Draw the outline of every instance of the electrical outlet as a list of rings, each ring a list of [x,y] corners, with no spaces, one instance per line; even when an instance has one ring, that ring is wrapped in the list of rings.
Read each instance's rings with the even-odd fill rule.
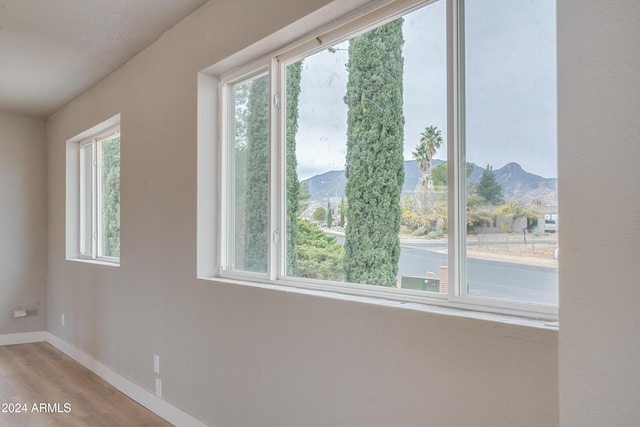
[[[154,373],[159,374],[160,372],[160,360],[158,355],[154,355]]]
[[[155,380],[155,393],[158,397],[162,397],[162,392],[161,379],[157,378]]]
[[[64,326],[65,326],[65,315],[63,312],[61,315],[61,325]]]

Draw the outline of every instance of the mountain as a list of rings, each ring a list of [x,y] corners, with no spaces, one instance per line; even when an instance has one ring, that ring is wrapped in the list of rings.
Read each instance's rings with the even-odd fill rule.
[[[307,184],[311,195],[310,201],[325,201],[331,198],[339,198],[343,197],[346,184],[346,178],[344,169],[339,171],[331,171],[318,175],[312,177],[302,181],[302,182]]]
[[[529,202],[539,198],[549,201],[557,199],[557,178],[546,178],[527,172],[517,163],[511,162],[500,168],[493,170],[496,180],[502,187],[505,198],[514,198]],[[343,198],[346,181],[344,169],[339,171],[331,171],[303,180],[308,186],[312,201],[325,202],[330,199]],[[421,177],[417,162],[411,160],[404,161],[405,177],[403,188],[403,193],[411,193],[415,190]],[[473,169],[467,180],[468,183],[478,183],[485,169],[472,163]],[[432,163],[434,168],[443,161],[435,158]]]
[[[499,169],[494,169],[494,175],[497,181],[502,187],[504,197],[520,199],[525,198],[528,193],[539,188],[553,190],[557,190],[557,179],[550,179],[526,172],[518,163],[511,162]]]

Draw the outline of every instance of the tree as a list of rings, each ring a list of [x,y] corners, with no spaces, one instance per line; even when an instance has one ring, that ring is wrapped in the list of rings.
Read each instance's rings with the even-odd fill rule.
[[[501,204],[503,201],[502,186],[496,181],[492,166],[488,164],[485,170],[484,170],[476,190],[477,194],[484,200],[486,204],[495,205]]]
[[[435,187],[446,187],[448,184],[448,176],[447,161],[443,161],[435,167],[432,171],[432,175],[433,183]],[[468,178],[473,171],[473,164],[466,162],[466,178]]]
[[[336,242],[336,236],[328,236],[318,227],[308,221],[299,219],[299,237],[297,249],[298,257],[298,268],[295,277],[311,278],[325,280],[344,281],[345,278],[343,261],[344,257],[344,249],[342,245]]]
[[[312,216],[312,217],[315,221],[322,222],[326,220],[327,212],[323,207],[318,207],[314,212]]]
[[[434,126],[428,126],[420,137],[419,151],[425,155],[428,164],[429,174],[427,186],[428,192],[433,192],[434,189],[432,175],[432,163],[433,157],[438,149],[441,147],[443,141],[441,131]]]
[[[233,188],[236,211],[236,226],[234,238],[237,259],[235,263],[238,268],[243,269],[246,267],[243,254],[245,253],[247,246],[246,239],[247,235],[245,223],[246,219],[245,215],[247,203],[247,179],[248,143],[247,138],[249,118],[249,95],[253,79],[251,79],[234,84],[232,95],[233,99],[234,117],[234,127],[233,154],[232,158],[233,162]]]
[[[251,81],[249,81],[234,85],[233,95],[234,109],[234,143],[236,148],[246,148],[247,144],[248,102],[249,93],[251,85]]]
[[[418,185],[421,186],[426,186],[425,175],[428,169],[428,163],[426,147],[424,144],[419,144],[416,148],[416,150],[412,153],[414,160],[418,163],[418,167],[421,173],[421,178]]]
[[[344,228],[346,221],[346,216],[347,206],[344,200],[344,197],[342,197],[341,202],[338,208],[339,221],[338,224],[340,227]]]
[[[330,202],[328,202],[327,209],[326,219],[326,223],[328,228],[331,228],[333,224],[333,210],[331,206]]]
[[[348,83],[345,101],[348,107],[346,169],[347,182],[345,191],[348,202],[349,225],[346,229],[345,252],[345,264],[346,280],[350,282],[375,284],[385,286],[395,286],[400,252],[399,235],[401,217],[400,196],[404,179],[403,156],[404,123],[402,94],[403,90],[402,19],[398,19],[351,40],[349,46]]]
[[[308,201],[310,200],[311,196],[309,189],[308,183],[304,182],[299,182],[298,199],[298,210],[297,214],[298,216],[306,210],[309,206]]]
[[[269,192],[268,185],[269,172],[268,141],[269,120],[268,116],[269,96],[269,81],[268,76],[263,76],[253,80],[249,91],[246,134],[247,138],[247,162],[246,201],[245,216],[246,220],[245,233],[245,243],[246,269],[250,271],[267,272],[269,238],[268,237],[268,196]]]
[[[102,213],[102,234],[104,238],[102,251],[103,255],[114,257],[120,257],[120,137],[118,136],[109,140],[103,141],[99,145],[101,151],[103,176]]]
[[[539,208],[533,204],[527,209],[525,209],[520,201],[514,199],[510,199],[503,205],[496,209],[493,213],[494,216],[502,216],[511,219],[510,230],[508,231],[514,232],[513,228],[516,220],[523,217],[527,217],[529,219],[534,219],[541,218],[543,215]]]
[[[435,187],[446,187],[448,184],[448,176],[447,163],[445,160],[441,163],[432,170],[432,177],[433,183]]]
[[[466,210],[467,232],[474,232],[476,227],[486,227],[490,225],[494,216],[491,211],[487,209],[483,199],[476,194],[469,194],[466,201]]]
[[[286,250],[287,274],[294,274],[297,268],[297,254],[296,247],[298,239],[298,218],[300,206],[300,185],[297,173],[296,142],[296,136],[298,128],[298,106],[300,90],[301,74],[301,68],[302,60],[287,66],[286,74],[286,196],[287,200],[286,209]]]

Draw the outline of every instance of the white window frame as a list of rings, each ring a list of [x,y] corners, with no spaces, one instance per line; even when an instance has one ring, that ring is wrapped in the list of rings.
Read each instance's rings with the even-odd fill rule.
[[[220,277],[231,277],[249,280],[259,280],[272,279],[268,274],[230,269],[224,268],[231,263],[229,254],[233,247],[233,237],[228,224],[235,219],[232,210],[235,206],[233,171],[234,151],[230,148],[230,144],[221,144],[221,153],[222,163],[220,169],[221,194],[225,201],[220,209],[218,226],[220,231],[219,270]],[[229,94],[235,84],[263,75],[271,76],[271,66],[269,61],[261,60],[222,76],[219,83],[220,89],[220,108],[219,122],[223,125],[219,127],[221,141],[229,141],[232,130],[230,124],[234,116],[228,112],[233,109],[232,103],[233,97]],[[274,139],[272,132],[275,127],[271,125],[269,135],[269,151],[271,157],[272,148],[271,143]],[[268,202],[271,209],[274,192],[272,190]],[[270,244],[268,252],[269,261],[272,257]],[[273,216],[271,216],[269,224],[273,223]],[[275,168],[270,168],[270,176]],[[270,112],[270,120],[274,117]],[[273,177],[269,176],[272,183]],[[272,87],[270,93],[274,93]],[[271,265],[268,270],[272,270]]]
[[[67,209],[66,252],[68,260],[93,262],[107,265],[120,266],[120,257],[106,256],[102,254],[102,217],[101,213],[102,163],[100,145],[103,141],[120,135],[120,115],[118,114],[67,141]],[[85,230],[90,222],[91,244],[86,248]],[[81,152],[86,149],[90,150],[91,155],[90,165],[86,164]],[[83,206],[88,206],[90,211],[90,220],[83,213]],[[85,179],[87,166],[91,169],[88,180]],[[90,200],[85,200],[88,192]]]
[[[286,242],[279,236],[285,236],[285,187],[286,183],[285,138],[284,125],[286,112],[284,88],[286,66],[327,47],[364,32],[373,26],[381,25],[432,2],[428,0],[400,0],[374,8],[368,8],[344,19],[333,27],[321,31],[229,72],[217,74],[216,96],[219,108],[218,121],[220,148],[219,202],[220,210],[217,238],[218,247],[208,252],[217,252],[217,268],[213,276],[258,284],[283,285],[288,287],[380,298],[404,302],[419,303],[468,310],[556,321],[558,312],[557,306],[472,296],[466,294],[466,267],[465,128],[464,105],[464,0],[445,0],[447,13],[447,72],[448,78],[447,97],[448,133],[451,143],[447,144],[449,191],[448,211],[450,228],[448,238],[449,257],[448,262],[449,285],[448,294],[338,282],[320,281],[286,276]],[[230,85],[263,71],[267,66],[271,81],[270,108],[270,179],[269,266],[267,275],[223,269],[227,262],[225,253],[228,248],[227,222],[229,213],[223,208],[228,205],[229,150],[228,143],[228,92]]]

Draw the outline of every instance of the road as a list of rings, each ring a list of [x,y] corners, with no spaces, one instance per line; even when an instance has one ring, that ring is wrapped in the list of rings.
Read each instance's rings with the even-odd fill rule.
[[[536,303],[551,304],[558,304],[558,280],[557,269],[502,262],[467,258],[467,271],[470,295],[477,296],[499,298]],[[407,242],[401,244],[398,279],[403,275],[424,277],[427,272],[433,272],[439,278],[440,266],[446,266],[448,262],[447,255],[443,252],[448,244],[441,242]],[[336,235],[338,242],[344,243],[344,236]]]

